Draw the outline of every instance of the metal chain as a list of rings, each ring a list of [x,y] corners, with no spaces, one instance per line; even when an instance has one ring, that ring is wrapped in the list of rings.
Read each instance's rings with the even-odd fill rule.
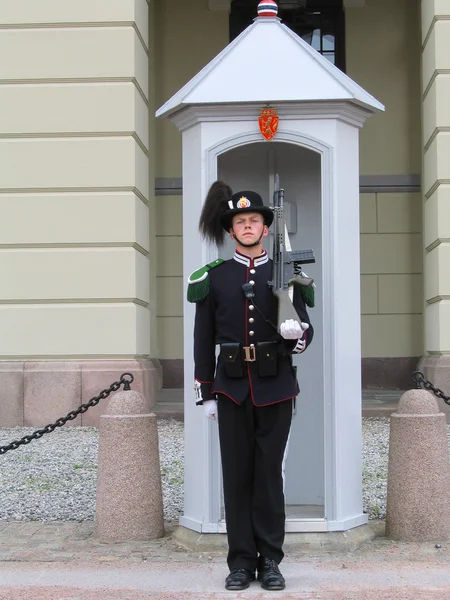
[[[75,410],[70,411],[66,416],[58,419],[53,423],[33,432],[32,434],[24,436],[22,439],[16,440],[5,446],[0,446],[0,455],[4,454],[10,450],[14,450],[18,448],[22,445],[30,443],[32,440],[41,438],[44,434],[52,432],[58,427],[63,426],[67,421],[75,419],[78,415],[86,412],[89,408],[98,404],[102,399],[106,399],[110,394],[119,390],[123,384],[125,391],[131,390],[130,385],[134,380],[132,373],[125,373],[121,375],[120,380],[111,384],[109,388],[103,390],[98,396],[94,397],[86,403],[82,404]]]
[[[428,381],[420,371],[414,371],[412,378],[415,384],[417,390],[423,388],[434,393],[435,396],[443,400],[446,404],[450,405],[450,396],[445,395],[443,391],[436,387],[429,381]]]

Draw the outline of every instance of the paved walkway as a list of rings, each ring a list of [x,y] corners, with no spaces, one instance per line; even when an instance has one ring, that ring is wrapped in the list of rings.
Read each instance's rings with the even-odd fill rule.
[[[196,600],[245,598],[256,599],[274,598],[312,600],[378,600],[403,598],[413,600],[437,599],[450,600],[450,544],[437,549],[433,542],[422,544],[408,544],[395,542],[379,537],[354,551],[331,551],[324,549],[306,552],[301,550],[288,552],[281,566],[287,581],[287,589],[280,593],[263,592],[256,581],[244,592],[227,592],[222,588],[226,570],[224,552],[206,553],[194,552],[181,547],[172,539],[170,527],[164,538],[147,542],[103,543],[94,537],[94,523],[67,523],[55,524],[8,522],[0,522],[0,600],[19,600],[31,598],[35,600],[144,600],[151,599],[166,600],[191,598]]]

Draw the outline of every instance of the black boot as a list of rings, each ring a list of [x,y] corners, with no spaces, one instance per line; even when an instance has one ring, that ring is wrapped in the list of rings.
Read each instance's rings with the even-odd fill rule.
[[[243,590],[249,587],[250,582],[255,581],[255,573],[249,570],[244,568],[238,569],[232,569],[230,573],[226,578],[225,583],[225,588],[228,590]]]
[[[275,560],[260,556],[258,562],[258,581],[260,581],[263,589],[272,591],[283,590],[285,587],[285,581],[280,571],[277,563]]]

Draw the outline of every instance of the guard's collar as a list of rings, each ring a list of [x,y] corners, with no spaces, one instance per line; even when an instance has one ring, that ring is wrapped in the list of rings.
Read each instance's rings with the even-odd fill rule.
[[[269,258],[267,252],[264,250],[262,254],[255,258],[251,258],[241,253],[236,250],[234,254],[233,259],[249,268],[250,267],[257,267],[268,262]]]

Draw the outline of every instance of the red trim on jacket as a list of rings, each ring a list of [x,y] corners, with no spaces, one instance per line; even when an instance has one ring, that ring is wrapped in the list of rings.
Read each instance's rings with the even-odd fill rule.
[[[214,390],[215,391],[211,391],[213,392],[211,393],[218,394],[225,396],[234,402],[235,404],[240,405],[236,400],[224,392]]]

